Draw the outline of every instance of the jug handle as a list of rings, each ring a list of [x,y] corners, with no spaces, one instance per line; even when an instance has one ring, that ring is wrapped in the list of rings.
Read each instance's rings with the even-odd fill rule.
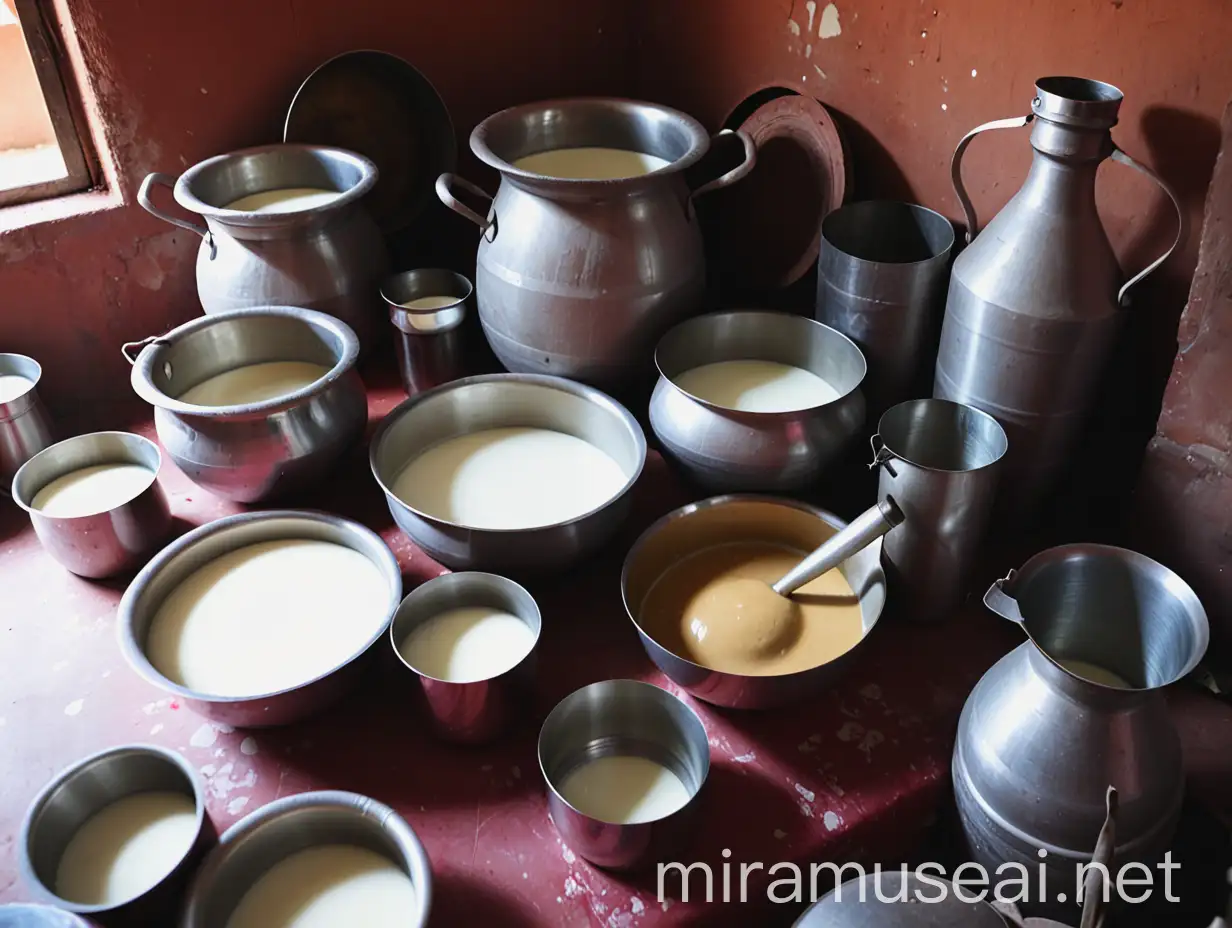
[[[144,348],[151,345],[165,345],[170,343],[161,336],[150,336],[146,338],[138,341],[123,343],[120,350],[123,356],[131,366],[135,364],[138,357]]]
[[[731,136],[739,139],[743,148],[743,160],[739,165],[700,186],[692,192],[691,197],[696,198],[709,192],[731,185],[748,175],[756,164],[756,146],[750,135],[742,130],[723,129],[712,138],[712,142],[717,143]]]
[[[155,183],[173,189],[177,179],[164,173],[154,172],[146,176],[139,188],[137,198],[141,206],[149,213],[169,223],[198,235],[209,244],[211,261],[216,254],[216,246],[210,231],[205,225],[177,217],[155,206],[151,198],[151,191]]]
[[[1128,291],[1136,284],[1154,271],[1170,257],[1183,238],[1185,230],[1184,214],[1177,195],[1166,182],[1147,166],[1137,161],[1114,144],[1111,155],[1113,160],[1132,168],[1154,181],[1169,198],[1177,214],[1178,223],[1176,235],[1171,246],[1152,262],[1122,285],[1118,293],[1118,303],[1124,306]]]
[[[978,230],[978,219],[971,201],[963,184],[961,176],[961,164],[964,153],[971,142],[977,135],[990,130],[1020,128],[1029,124],[1034,119],[1033,115],[1023,116],[991,121],[976,127],[966,134],[959,142],[952,157],[951,168],[951,176],[953,185],[965,215],[967,229],[965,235],[966,244],[970,244]]]
[[[870,443],[873,453],[873,460],[868,466],[869,470],[874,470],[883,465],[892,478],[897,476],[892,463],[897,457],[885,444],[879,433],[875,433],[870,439]]]
[[[477,185],[451,173],[443,173],[436,180],[435,189],[439,199],[447,207],[477,225],[482,235],[491,241],[495,238],[497,223],[495,215],[489,220],[464,204],[453,194],[452,187],[455,185],[475,196],[481,198],[491,204],[493,199],[489,194]],[[486,236],[490,229],[494,233],[490,236]]]
[[[1006,592],[1004,587],[1012,582],[1016,576],[1016,571],[1012,570],[1004,578],[997,580],[990,586],[983,599],[986,607],[1003,618],[1021,625],[1024,619],[1019,608],[1018,601]]]

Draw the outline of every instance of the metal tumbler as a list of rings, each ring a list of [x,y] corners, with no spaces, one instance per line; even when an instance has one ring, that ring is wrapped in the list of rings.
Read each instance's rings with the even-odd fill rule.
[[[381,286],[381,294],[389,309],[390,319],[398,333],[396,341],[400,375],[408,395],[412,396],[467,375],[467,316],[474,298],[474,287],[466,277],[446,269],[415,269],[388,277]]]
[[[7,490],[18,469],[33,456],[53,443],[54,437],[51,420],[37,393],[37,386],[42,374],[41,366],[33,359],[20,354],[0,353],[0,489]]]

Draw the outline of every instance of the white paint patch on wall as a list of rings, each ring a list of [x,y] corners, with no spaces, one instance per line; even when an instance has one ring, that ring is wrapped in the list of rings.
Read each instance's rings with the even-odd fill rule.
[[[66,705],[63,711],[66,716],[77,716],[82,710],[84,703],[84,699],[77,699]]]
[[[827,39],[837,37],[842,33],[838,8],[832,1],[826,5],[821,14],[818,32],[820,38]]]
[[[198,748],[204,748],[212,746],[215,742],[217,738],[217,730],[210,723],[204,723],[193,734],[190,739],[190,746]]]
[[[789,19],[787,23],[789,32],[795,36],[800,36],[801,32],[801,27],[795,20]]]
[[[811,34],[814,26],[816,11],[816,4],[815,0],[807,0],[806,4],[805,4],[808,15],[807,31]]]

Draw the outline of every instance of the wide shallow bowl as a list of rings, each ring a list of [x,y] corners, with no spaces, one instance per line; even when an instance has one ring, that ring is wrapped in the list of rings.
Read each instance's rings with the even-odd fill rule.
[[[414,831],[393,809],[371,798],[349,792],[323,791],[306,793],[275,800],[242,819],[223,834],[217,847],[209,854],[192,883],[179,924],[181,928],[224,928],[244,895],[271,868],[293,854],[315,847],[341,844],[362,847],[385,856],[408,875],[416,891],[415,911],[406,912],[406,928],[422,928],[427,923],[432,901],[432,877],[429,859]]]
[[[794,924],[794,928],[871,928],[875,926],[894,926],[898,928],[1004,928],[1008,923],[988,902],[975,899],[980,894],[963,890],[961,897],[951,882],[930,872],[925,881],[911,871],[887,868],[883,871],[870,873],[847,881],[816,901]]]
[[[650,426],[668,454],[699,484],[714,491],[794,491],[809,487],[855,435],[865,420],[865,401],[860,388],[867,368],[861,351],[848,337],[814,320],[789,314],[759,311],[738,311],[703,315],[675,326],[659,343],[654,356],[660,375],[650,401]],[[817,375],[837,391],[839,397],[827,403],[796,411],[775,413],[738,411],[702,399],[676,386],[676,378],[688,371],[707,364],[738,360],[772,361],[801,368]]]
[[[354,522],[331,514],[293,510],[273,510],[228,516],[191,531],[164,549],[136,576],[123,595],[117,611],[117,632],[121,650],[128,664],[144,679],[183,701],[201,715],[238,727],[267,727],[295,722],[333,703],[362,678],[370,651],[388,632],[389,622],[401,598],[401,571],[393,554],[376,533]],[[237,549],[262,542],[298,538],[318,540],[346,546],[367,557],[379,570],[389,585],[388,614],[384,623],[361,648],[318,677],[289,688],[253,696],[223,696],[197,692],[168,679],[154,667],[145,652],[150,625],[164,601],[181,582],[208,562]]]
[[[273,306],[227,311],[199,317],[165,334],[125,348],[143,345],[130,376],[136,394],[154,406],[158,438],[177,466],[194,482],[217,495],[248,504],[304,488],[320,480],[361,436],[367,421],[366,393],[355,367],[360,343],[349,325],[317,310]],[[278,361],[312,362],[328,368],[326,375],[298,391],[260,402],[226,406],[202,406],[181,401],[178,396],[213,376],[247,365]]]
[[[36,534],[45,550],[71,573],[90,578],[102,578],[137,568],[168,539],[173,526],[167,499],[157,479],[163,458],[156,444],[145,437],[123,432],[97,432],[68,438],[37,453],[18,470],[11,485],[14,502],[29,514]],[[136,464],[147,468],[155,475],[148,487],[120,505],[92,514],[68,517],[49,516],[32,505],[40,490],[55,480],[80,469],[105,464]]]
[[[503,573],[544,573],[561,570],[599,549],[616,532],[628,513],[631,489],[641,472],[646,456],[646,440],[638,423],[624,407],[599,390],[563,378],[531,374],[490,374],[461,379],[411,398],[392,410],[380,424],[370,444],[370,465],[398,526],[417,544],[439,562],[454,569],[475,569]],[[503,427],[544,428],[573,435],[599,448],[614,459],[628,477],[620,490],[601,506],[569,521],[528,529],[477,529],[431,515],[409,506],[391,491],[395,479],[410,462],[434,446],[461,435]]]
[[[208,846],[214,842],[215,832],[206,814],[204,794],[199,776],[190,763],[177,753],[154,745],[129,745],[109,748],[80,760],[56,775],[33,801],[23,822],[17,848],[18,863],[25,882],[43,900],[69,912],[111,923],[170,925],[191,872]],[[72,837],[87,820],[110,804],[135,794],[155,791],[184,793],[195,805],[197,824],[195,840],[181,858],[168,868],[168,874],[143,893],[116,904],[83,904],[58,896],[54,887],[60,860]],[[61,923],[30,921],[30,925]]]
[[[656,521],[636,540],[625,561],[621,579],[623,603],[651,660],[668,677],[699,700],[731,708],[770,708],[802,700],[835,683],[860,651],[880,617],[886,600],[885,577],[880,564],[881,540],[877,540],[843,562],[839,569],[859,599],[864,638],[848,651],[828,662],[804,671],[772,676],[750,676],[714,670],[682,658],[658,643],[643,626],[638,613],[648,591],[668,567],[695,552],[718,545],[742,541],[762,541],[789,545],[808,553],[847,524],[834,515],[801,502],[749,495],[717,496],[681,507]]]

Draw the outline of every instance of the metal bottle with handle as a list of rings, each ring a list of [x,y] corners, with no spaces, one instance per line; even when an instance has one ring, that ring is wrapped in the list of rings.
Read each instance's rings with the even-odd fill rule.
[[[1005,479],[1020,506],[1027,508],[1050,489],[1089,410],[1091,397],[1115,334],[1120,310],[1131,288],[1165,261],[1182,238],[1184,220],[1177,196],[1158,176],[1118,148],[1110,136],[1123,95],[1114,85],[1075,77],[1040,78],[1030,115],[986,123],[969,132],[958,144],[951,165],[953,183],[966,215],[968,245],[953,266],[934,383],[934,396],[977,407],[997,417],[1009,437]],[[1096,210],[1094,190],[1097,167],[1108,158],[1131,167],[1155,181],[1171,199],[1178,216],[1177,236],[1171,247],[1126,282]],[[986,130],[1022,127],[1032,122],[1033,164],[1022,187],[980,234],[974,209],[961,180],[961,159],[972,139]]]

